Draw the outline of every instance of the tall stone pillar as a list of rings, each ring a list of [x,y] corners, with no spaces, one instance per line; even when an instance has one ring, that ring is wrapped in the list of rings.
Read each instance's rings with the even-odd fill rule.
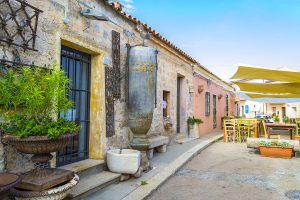
[[[128,55],[128,62],[129,78],[128,82],[129,86],[128,90],[129,94],[128,95],[129,126],[134,135],[133,139],[130,143],[131,147],[142,152],[142,166],[146,172],[151,166],[147,152],[150,145],[147,134],[151,126],[153,116],[154,106],[156,102],[156,92],[157,70],[157,51],[152,48],[144,46],[135,46],[129,48]]]

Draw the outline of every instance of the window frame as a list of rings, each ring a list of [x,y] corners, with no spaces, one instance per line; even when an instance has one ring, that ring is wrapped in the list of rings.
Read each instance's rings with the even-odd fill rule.
[[[205,95],[205,116],[210,116],[210,92],[206,92]]]

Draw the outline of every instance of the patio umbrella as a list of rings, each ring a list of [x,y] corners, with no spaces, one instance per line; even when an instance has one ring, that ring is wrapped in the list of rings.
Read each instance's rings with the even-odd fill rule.
[[[265,95],[269,97],[263,97],[261,94],[260,96],[254,95],[254,98],[251,98],[248,94],[241,92],[237,92],[237,95],[242,99],[253,101],[265,103],[276,103],[280,104],[285,103],[291,103],[300,102],[300,98],[281,98],[277,97],[273,98],[269,96],[271,95]],[[278,96],[277,94],[276,96]]]
[[[300,72],[289,71],[285,70],[277,70],[261,68],[243,66],[239,66],[237,71],[231,79],[239,79],[238,81],[234,81],[235,84],[240,87],[241,91],[246,93],[249,97],[254,98],[300,98]],[[267,83],[253,83],[258,80],[267,80]],[[248,81],[252,81],[251,83]]]
[[[253,67],[243,66],[239,66],[238,71],[230,78],[233,79],[256,80],[258,79],[263,80],[276,81],[290,83],[300,83],[300,72],[296,72],[281,70],[268,69],[264,68]]]
[[[256,93],[260,93],[285,94],[298,94],[299,97],[300,93],[300,82],[298,83],[252,83],[236,82],[232,82],[235,84],[239,87],[241,91],[251,92]]]
[[[260,93],[247,93],[248,96],[252,98],[300,98],[300,94],[290,94],[280,93],[272,94],[268,93],[264,94]]]

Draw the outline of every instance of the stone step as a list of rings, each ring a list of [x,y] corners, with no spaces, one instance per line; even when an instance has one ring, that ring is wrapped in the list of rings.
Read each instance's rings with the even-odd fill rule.
[[[78,185],[75,186],[70,194],[67,198],[67,199],[71,199],[76,200],[83,199],[89,195],[106,187],[110,185],[119,181],[121,174],[118,174],[106,171],[102,171],[101,173],[95,174],[91,174],[80,179]]]
[[[88,159],[81,161],[67,165],[58,168],[74,171],[77,175],[78,174],[80,179],[93,174],[97,174],[107,169],[106,162],[105,164],[104,160],[99,160]]]

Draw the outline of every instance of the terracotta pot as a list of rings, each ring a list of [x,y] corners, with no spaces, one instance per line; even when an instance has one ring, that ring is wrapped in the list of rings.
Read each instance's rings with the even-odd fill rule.
[[[290,159],[292,157],[293,149],[292,147],[283,147],[273,146],[267,147],[263,146],[259,146],[260,154],[263,156],[268,157],[279,158],[283,158]]]

